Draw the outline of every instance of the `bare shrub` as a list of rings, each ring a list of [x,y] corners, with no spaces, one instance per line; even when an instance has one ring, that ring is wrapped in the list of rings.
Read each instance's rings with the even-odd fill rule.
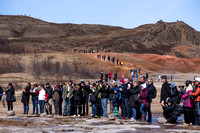
[[[25,68],[24,67],[19,61],[20,59],[16,57],[4,58],[6,57],[0,57],[0,74],[7,73],[16,73],[23,72]]]

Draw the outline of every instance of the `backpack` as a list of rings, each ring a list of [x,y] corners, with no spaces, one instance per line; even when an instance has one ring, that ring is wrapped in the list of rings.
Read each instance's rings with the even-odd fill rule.
[[[151,97],[152,99],[156,98],[157,94],[157,89],[155,87],[152,91]]]

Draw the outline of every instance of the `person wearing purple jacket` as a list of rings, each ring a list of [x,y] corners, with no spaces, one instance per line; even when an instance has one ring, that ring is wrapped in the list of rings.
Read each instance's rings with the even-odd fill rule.
[[[140,111],[142,114],[142,121],[146,121],[147,108],[149,105],[149,90],[147,89],[147,85],[146,84],[142,84],[141,87],[141,91],[139,95],[137,96],[140,98],[140,102],[141,106],[140,107]]]

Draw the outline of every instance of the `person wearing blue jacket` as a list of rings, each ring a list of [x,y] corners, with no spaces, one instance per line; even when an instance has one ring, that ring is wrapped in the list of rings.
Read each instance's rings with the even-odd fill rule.
[[[119,104],[119,88],[116,86],[114,89],[114,93],[112,103],[114,110],[114,114],[116,118],[118,118],[118,114]]]

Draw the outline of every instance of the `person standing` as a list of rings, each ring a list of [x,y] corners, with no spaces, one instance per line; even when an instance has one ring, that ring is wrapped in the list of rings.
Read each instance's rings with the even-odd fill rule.
[[[136,118],[137,112],[136,107],[138,106],[139,102],[138,94],[140,93],[139,90],[139,82],[137,81],[135,81],[132,87],[128,87],[127,89],[130,95],[129,96],[128,105],[129,105],[132,112],[132,116],[131,120],[132,122],[136,122],[137,116]]]
[[[153,83],[153,79],[148,79],[147,82],[147,88],[149,92],[149,106],[147,108],[148,115],[148,119],[147,122],[151,123],[152,121],[152,114],[151,110],[152,96],[154,91],[156,91],[156,89]]]
[[[107,105],[109,93],[109,86],[108,86],[106,81],[104,79],[103,81],[103,85],[100,84],[101,99],[101,101],[103,112],[103,117],[107,117]]]
[[[40,114],[43,114],[44,113],[44,109],[45,101],[47,101],[48,97],[48,95],[45,90],[44,87],[44,86],[42,83],[40,86],[39,94],[38,98],[40,107]]]
[[[45,110],[47,114],[48,116],[48,114],[52,115],[52,106],[53,102],[52,98],[53,94],[53,89],[50,85],[48,81],[46,84],[45,91],[46,91],[48,95],[48,99],[46,103],[45,104]]]
[[[32,87],[34,87],[31,91],[32,98],[33,110],[33,114],[35,114],[35,109],[36,111],[36,115],[38,115],[38,93],[39,95],[38,85],[36,84]]]
[[[105,76],[105,81],[108,82],[108,73],[106,73]]]
[[[114,110],[113,111],[116,119],[117,118],[118,118],[119,102],[119,89],[117,86],[115,89],[114,87],[114,92],[113,99],[111,103],[112,105]]]
[[[98,118],[100,118],[102,114],[102,110],[101,97],[100,87],[101,85],[99,84],[102,84],[102,81],[97,81],[96,84],[95,92],[96,100],[96,114]]]
[[[110,71],[109,76],[109,81],[111,81],[112,77],[112,73]]]
[[[88,104],[89,100],[89,95],[91,92],[90,86],[90,82],[88,81],[87,80],[86,85],[83,81],[81,83],[81,87],[83,95],[82,99],[83,103],[83,116],[87,115],[85,116],[87,116],[89,111],[89,102]]]
[[[64,105],[63,116],[70,116],[71,112],[71,100],[73,96],[73,85],[72,87],[73,82],[72,81],[68,81],[70,82],[63,88],[63,95]]]
[[[74,118],[76,116],[80,117],[81,113],[81,104],[82,90],[81,90],[79,85],[76,85],[75,89],[73,93],[74,93],[74,100],[75,109],[74,112],[75,110],[74,114]],[[78,116],[77,113],[77,107],[78,109]]]
[[[117,81],[117,72],[115,70],[114,77],[114,81]]]
[[[102,71],[100,74],[100,78],[103,82],[103,77],[104,75]]]
[[[59,116],[60,110],[59,101],[60,103],[60,94],[61,92],[60,85],[58,85],[54,87],[53,92],[53,96],[54,106],[55,112],[54,116]]]
[[[0,87],[0,102],[3,96],[3,90],[1,86]]]
[[[13,111],[13,102],[17,101],[16,100],[14,96],[15,92],[15,90],[12,84],[13,83],[9,83],[7,88],[6,91],[6,96],[7,94],[6,98],[8,109],[9,112],[10,110]]]
[[[193,108],[194,100],[193,102],[190,98],[190,93],[192,93],[193,89],[192,84],[191,86],[191,81],[186,81],[186,90],[185,94],[182,95],[182,99],[184,100],[183,104],[184,118],[185,123],[190,125],[194,125],[195,123],[195,117],[193,112],[194,112]]]
[[[159,73],[158,77],[158,81],[159,83],[161,79],[161,75]]]
[[[194,112],[195,116],[195,125],[198,125],[199,127],[200,123],[200,78],[196,77],[198,78],[195,78],[195,83],[194,83],[196,90],[195,92],[189,94],[192,96],[195,96],[194,104],[194,108],[195,114]]]
[[[111,87],[109,87],[109,95],[110,109],[110,114],[113,114],[114,109],[113,106],[112,102],[114,94],[114,89],[119,87],[117,86],[115,81],[112,81],[111,83]]]
[[[141,91],[139,95],[137,96],[140,98],[140,102],[141,106],[140,105],[140,110],[142,114],[142,121],[146,121],[146,115],[147,109],[149,106],[149,92],[147,88],[147,85],[146,84],[142,84],[141,87]]]
[[[171,89],[169,83],[167,81],[167,76],[162,76],[161,79],[163,83],[161,90],[160,100],[161,106],[164,106],[166,103],[166,99],[171,96],[171,90],[170,92]]]
[[[125,117],[123,118],[128,117],[129,117],[129,113],[128,98],[128,89],[127,91],[129,80],[128,79],[124,79],[124,84],[123,88],[121,88],[119,89],[121,93],[122,103],[121,102],[122,110],[122,117]],[[130,84],[129,85],[130,87]]]
[[[22,98],[21,102],[23,103],[24,109],[24,114],[28,114],[29,110],[29,101],[30,97],[31,83],[27,83],[26,88],[23,89],[22,94]]]

